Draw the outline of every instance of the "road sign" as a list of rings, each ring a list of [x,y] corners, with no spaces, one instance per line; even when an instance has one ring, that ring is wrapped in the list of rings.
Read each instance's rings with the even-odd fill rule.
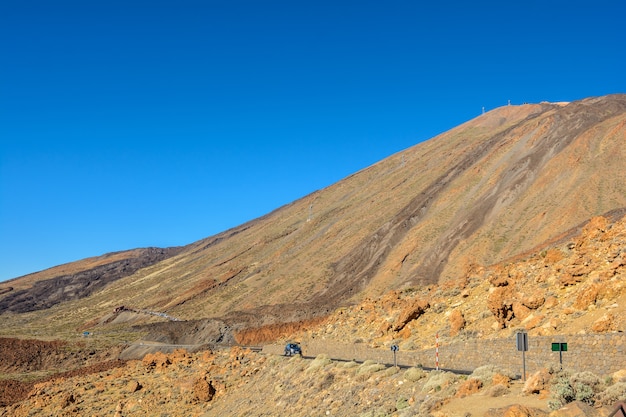
[[[558,342],[556,343],[552,343],[551,346],[551,350],[555,352],[559,351],[559,360],[562,370],[562,352],[568,351],[567,344],[568,343],[564,343]]]
[[[528,351],[528,334],[524,331],[516,333],[516,344],[517,350],[522,352],[523,372],[523,380],[526,381],[526,371],[525,356],[525,352]]]
[[[518,351],[528,351],[528,334],[524,332],[519,332],[517,333],[516,334],[516,346]]]
[[[397,345],[392,345],[391,347],[391,351],[393,351],[394,359],[394,367],[397,367],[397,359],[396,354],[399,350],[399,346]]]

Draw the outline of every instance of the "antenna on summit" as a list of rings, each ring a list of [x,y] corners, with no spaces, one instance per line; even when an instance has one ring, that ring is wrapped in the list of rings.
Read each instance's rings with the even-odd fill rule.
[[[482,110],[482,114],[485,114],[485,108],[483,105]]]

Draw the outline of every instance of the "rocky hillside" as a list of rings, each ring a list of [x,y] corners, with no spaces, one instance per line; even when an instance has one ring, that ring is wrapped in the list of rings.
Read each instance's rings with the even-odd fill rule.
[[[338,310],[328,317],[325,324],[297,334],[297,340],[326,340],[330,344],[335,342],[364,343],[374,347],[387,347],[397,343],[403,350],[426,349],[432,347],[437,333],[442,344],[470,338],[511,338],[515,330],[524,329],[531,336],[604,333],[626,331],[626,218],[624,211],[619,211],[617,221],[604,217],[596,217],[585,223],[576,234],[508,261],[490,266],[472,265],[458,280],[430,286],[409,288],[399,291],[393,291],[380,298],[366,300],[356,305]],[[241,340],[250,343],[255,342],[256,330],[241,333]],[[259,339],[264,339],[262,330]]]
[[[12,341],[1,345],[5,374],[18,375],[55,369],[54,365],[65,367],[65,372],[29,382],[15,379],[0,382],[2,389],[0,415],[13,416],[51,415],[70,416],[87,415],[150,416],[156,408],[164,416],[259,416],[266,415],[403,416],[443,417],[476,416],[565,417],[575,415],[607,417],[620,399],[626,398],[626,368],[607,376],[577,371],[574,363],[565,372],[554,369],[539,370],[524,382],[490,362],[486,353],[484,366],[474,369],[470,376],[417,368],[401,369],[376,361],[335,361],[332,346],[343,344],[362,344],[388,352],[390,344],[399,344],[402,352],[431,348],[437,332],[442,346],[460,340],[510,338],[515,330],[524,329],[532,336],[623,332],[626,322],[626,215],[620,210],[611,215],[595,217],[547,245],[501,263],[490,265],[470,265],[459,280],[394,291],[333,312],[322,321],[288,326],[271,325],[237,333],[241,343],[256,344],[269,340],[299,340],[305,348],[315,342],[329,347],[328,354],[319,354],[313,359],[291,358],[234,347],[190,353],[180,350],[170,354],[156,353],[120,364],[96,349],[98,334],[85,339],[80,346],[59,342]]]
[[[180,252],[182,248],[147,248],[113,253],[51,268],[47,270],[3,283],[0,293],[5,295],[0,300],[0,313],[9,312],[21,313],[46,309],[63,302],[85,298],[92,294],[101,290],[114,281],[133,275],[137,271],[166,259]]]
[[[460,282],[475,265],[492,265],[528,252],[538,246],[563,237],[590,218],[626,207],[626,182],[624,178],[626,123],[626,95],[615,95],[565,103],[545,103],[502,107],[480,116],[452,130],[392,156],[341,181],[243,225],[172,251],[164,251],[161,258],[129,268],[122,264],[67,265],[75,279],[58,269],[0,284],[1,335],[43,336],[52,334],[70,339],[76,332],[97,327],[109,331],[143,323],[167,321],[167,317],[181,320],[220,319],[231,331],[325,316],[339,307],[357,304],[365,299],[378,297],[393,289],[403,292],[423,289],[435,283]],[[122,305],[136,311],[160,312],[165,316],[142,314],[113,317],[113,312]],[[500,313],[504,321],[512,314],[506,308]]]

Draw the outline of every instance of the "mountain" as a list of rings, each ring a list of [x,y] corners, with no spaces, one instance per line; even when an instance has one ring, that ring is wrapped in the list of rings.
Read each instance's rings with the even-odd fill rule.
[[[183,247],[134,249],[93,257],[0,283],[0,398],[0,416],[53,415],[153,415],[157,408],[163,415],[382,415],[397,416],[516,415],[525,416],[610,415],[626,394],[626,371],[622,364],[626,308],[626,95],[613,95],[566,103],[545,103],[500,107],[250,222]],[[429,365],[440,344],[448,365],[473,372],[469,375],[387,366],[391,346],[399,346],[402,361]],[[524,384],[515,379],[519,352],[511,362],[513,334],[523,329],[535,343],[529,354],[533,374]],[[556,369],[546,348],[555,340],[570,340],[572,369]],[[285,341],[300,341],[312,359],[279,357]],[[263,345],[259,352],[233,345]]]
[[[108,255],[54,268],[0,284],[0,312],[3,318],[0,334],[69,337],[84,329],[127,329],[130,325],[151,324],[147,331],[165,332],[164,327],[191,325],[192,320],[216,319],[223,323],[221,334],[248,328],[324,317],[338,309],[387,292],[455,281],[478,265],[491,265],[529,253],[539,247],[573,236],[591,217],[605,214],[614,219],[626,205],[626,184],[623,173],[626,166],[626,95],[618,94],[566,103],[544,103],[500,107],[431,139],[389,157],[342,180],[247,223],[180,248],[138,250]]]

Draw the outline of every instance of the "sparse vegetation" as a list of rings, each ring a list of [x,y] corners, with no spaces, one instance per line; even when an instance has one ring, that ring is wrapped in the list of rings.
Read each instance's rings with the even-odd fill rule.
[[[619,401],[626,399],[626,382],[617,382],[596,395],[596,403],[603,405],[612,405]]]
[[[552,395],[549,405],[551,409],[555,410],[572,401],[580,401],[592,405],[595,403],[596,395],[602,391],[604,386],[599,377],[590,372],[583,372],[572,374],[567,371],[560,371],[555,375],[551,389]]]
[[[609,310],[612,330],[626,326],[625,281],[626,219],[619,210],[583,223],[589,212],[598,212],[588,197],[581,211],[575,203],[579,195],[524,192],[525,204],[507,200],[505,211],[483,198],[494,190],[509,187],[508,163],[497,155],[518,156],[508,146],[519,142],[502,129],[497,137],[474,129],[470,137],[459,132],[407,152],[429,169],[404,177],[381,162],[315,194],[315,213],[309,223],[304,221],[313,198],[304,198],[250,223],[186,247],[177,255],[110,282],[104,290],[42,310],[2,314],[0,335],[40,339],[63,339],[73,346],[60,350],[54,371],[39,365],[2,369],[2,379],[19,376],[25,382],[68,368],[72,362],[90,361],[140,337],[169,344],[188,339],[199,345],[234,342],[233,328],[250,335],[244,344],[257,345],[280,338],[333,344],[354,342],[345,358],[363,359],[362,353],[373,346],[388,353],[390,344],[399,344],[401,353],[411,350],[428,352],[428,359],[412,353],[430,368],[436,339],[442,345],[485,338],[510,340],[513,329],[525,329],[532,337],[587,334],[597,318]],[[327,353],[310,360],[300,357],[286,358],[234,350],[195,354],[146,368],[140,361],[93,377],[85,375],[43,383],[42,394],[34,393],[10,411],[19,417],[28,413],[61,414],[54,407],[71,393],[78,402],[65,407],[92,407],[93,415],[112,415],[123,397],[126,414],[142,416],[161,409],[164,415],[194,404],[201,411],[211,410],[212,415],[249,415],[278,413],[302,415],[428,416],[457,393],[457,389],[470,379],[479,380],[484,397],[500,397],[519,388],[505,380],[512,376],[492,364],[475,369],[470,378],[413,368],[403,372],[375,361],[334,362]],[[626,395],[626,382],[585,372],[559,372],[553,369],[550,409],[577,400],[596,405],[608,405]],[[91,259],[46,271],[19,283],[24,289],[41,280],[102,269],[103,261]],[[206,387],[210,379],[217,389],[214,402],[197,405],[199,396],[189,396],[193,380]],[[173,323],[164,317],[114,313],[121,304],[187,320]],[[586,133],[585,146],[613,147],[621,153],[622,144]],[[552,191],[558,176],[537,166],[531,174]],[[490,174],[488,182],[474,172],[452,171],[441,161],[461,163]],[[535,113],[532,132],[551,131],[553,125]],[[455,327],[451,325],[452,309],[462,310],[466,323]],[[571,190],[593,189],[582,172]],[[625,193],[614,193],[612,209],[626,207]],[[555,138],[538,136],[533,139],[536,153]],[[621,137],[623,119],[612,117],[610,127]],[[135,379],[144,388],[129,392],[122,389]],[[597,286],[599,297],[585,297],[590,283]],[[322,325],[308,315],[329,314]],[[595,166],[593,178],[608,175]],[[2,287],[0,301],[13,291]],[[88,339],[81,336],[82,330],[94,331]],[[515,120],[522,131],[525,116]],[[498,278],[497,286],[486,277]],[[604,162],[626,160],[612,157]],[[472,196],[458,190],[472,190]]]

